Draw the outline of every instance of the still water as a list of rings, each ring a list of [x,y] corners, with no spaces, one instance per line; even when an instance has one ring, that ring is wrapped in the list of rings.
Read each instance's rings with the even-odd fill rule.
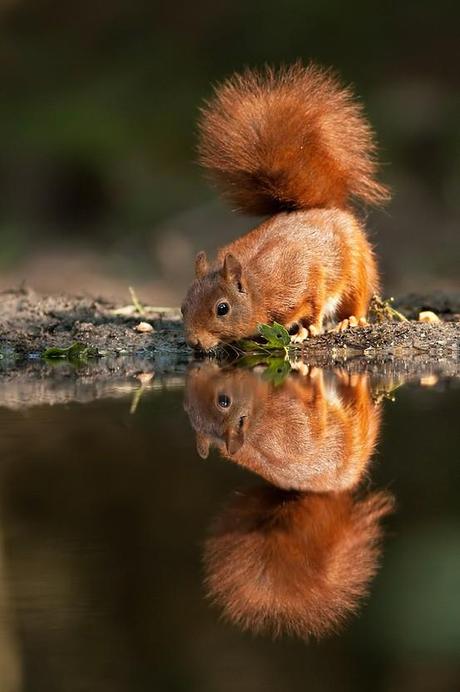
[[[219,368],[216,364],[196,363],[184,375],[163,380],[145,374],[133,385],[99,388],[97,396],[74,402],[71,377],[54,398],[45,379],[30,400],[18,389],[0,400],[0,692],[148,691],[259,692],[298,690],[333,691],[454,691],[460,689],[460,528],[459,381],[426,375],[407,378],[302,368],[283,379],[258,369]]]

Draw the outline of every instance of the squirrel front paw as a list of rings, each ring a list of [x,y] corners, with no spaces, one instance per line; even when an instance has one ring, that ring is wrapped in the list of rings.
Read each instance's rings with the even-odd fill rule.
[[[303,342],[310,337],[316,336],[321,332],[315,325],[311,325],[307,328],[303,326],[300,326],[298,332],[291,336],[291,343],[298,344]]]
[[[330,331],[337,332],[343,332],[350,328],[355,327],[363,327],[368,326],[367,318],[363,317],[358,318],[353,315],[348,318],[342,320]]]

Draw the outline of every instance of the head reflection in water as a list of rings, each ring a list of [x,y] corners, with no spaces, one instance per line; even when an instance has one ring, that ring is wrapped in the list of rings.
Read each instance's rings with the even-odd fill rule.
[[[375,445],[380,423],[380,406],[374,403],[370,394],[367,375],[363,374],[324,373],[315,367],[308,375],[293,374],[281,385],[276,387],[252,371],[236,368],[219,368],[215,363],[193,364],[188,373],[184,405],[196,434],[198,453],[204,458],[208,455],[211,444],[217,447],[222,455],[254,472],[278,487],[291,490],[336,491],[354,487],[363,475]]]
[[[357,500],[350,491],[335,493],[307,493],[289,492],[270,487],[260,487],[238,494],[217,520],[205,545],[204,558],[207,590],[212,599],[221,607],[226,618],[243,628],[258,633],[293,634],[303,638],[320,637],[338,629],[347,616],[355,611],[378,567],[380,531],[379,520],[392,509],[392,497],[386,493],[374,493]]]

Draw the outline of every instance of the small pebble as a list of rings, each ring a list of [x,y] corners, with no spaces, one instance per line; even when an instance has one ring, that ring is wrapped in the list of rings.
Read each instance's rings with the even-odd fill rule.
[[[92,323],[86,322],[79,322],[77,321],[74,326],[75,331],[84,332],[90,331],[93,330],[94,326]]]
[[[134,327],[135,328],[133,329],[139,333],[149,333],[154,331],[154,330],[151,324],[147,322],[143,321],[142,321]]]
[[[154,377],[155,373],[153,372],[141,372],[136,374],[136,377],[142,385],[145,385],[149,383]]]
[[[440,319],[434,312],[430,311],[422,311],[419,313],[418,320],[419,322],[430,323],[435,323],[440,322]]]
[[[438,381],[438,377],[436,375],[432,374],[430,375],[426,375],[421,377],[420,380],[420,385],[428,387],[436,385]]]

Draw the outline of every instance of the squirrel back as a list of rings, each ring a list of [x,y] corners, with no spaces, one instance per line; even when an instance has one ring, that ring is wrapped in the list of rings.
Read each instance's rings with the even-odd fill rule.
[[[275,72],[269,66],[262,71],[248,70],[240,75],[235,75],[216,88],[215,95],[203,109],[200,122],[199,160],[222,190],[225,197],[242,212],[260,215],[314,208],[345,208],[351,199],[373,204],[381,203],[388,198],[388,189],[376,180],[376,149],[372,131],[350,89],[342,86],[331,73],[311,64],[306,67],[298,63]]]

